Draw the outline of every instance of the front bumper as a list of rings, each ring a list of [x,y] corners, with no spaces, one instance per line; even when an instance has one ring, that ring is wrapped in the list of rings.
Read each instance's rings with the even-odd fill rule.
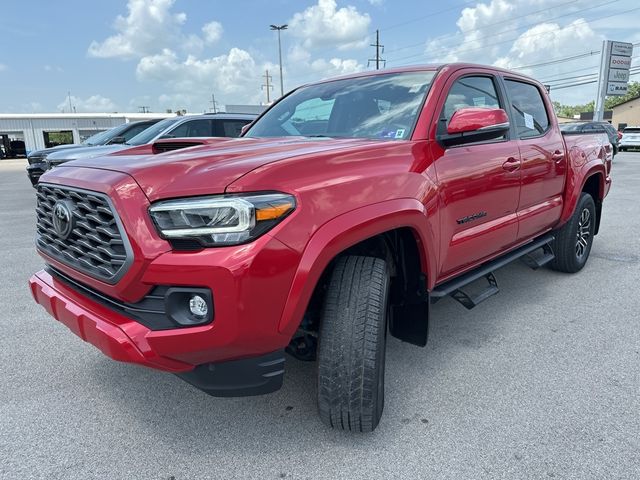
[[[196,366],[160,355],[148,340],[154,332],[81,295],[72,288],[54,277],[46,271],[42,270],[31,277],[29,284],[34,299],[46,309],[50,315],[65,325],[85,341],[95,346],[112,359],[175,373],[182,379],[210,395],[224,397],[258,395],[274,392],[281,387],[284,374],[284,350],[280,349],[266,354],[238,360],[201,364]]]
[[[65,325],[74,333],[85,341],[92,344],[109,357],[118,361],[140,364],[149,367],[177,373],[191,370],[195,367],[186,363],[159,356],[144,340],[150,331],[144,327],[83,296],[67,285],[56,279],[44,269],[33,275],[29,281],[31,293],[36,302],[43,306],[50,315]]]

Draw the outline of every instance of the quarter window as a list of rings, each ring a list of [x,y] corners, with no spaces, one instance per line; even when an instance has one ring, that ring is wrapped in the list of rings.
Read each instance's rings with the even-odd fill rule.
[[[546,108],[539,89],[534,85],[522,82],[511,80],[505,80],[506,86],[512,106],[513,115],[518,134],[520,138],[526,138],[539,136],[545,133],[549,128],[550,124]]]

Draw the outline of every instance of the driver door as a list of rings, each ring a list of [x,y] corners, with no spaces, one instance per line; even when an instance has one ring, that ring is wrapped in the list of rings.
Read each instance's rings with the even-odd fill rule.
[[[502,138],[446,148],[434,142],[433,150],[441,203],[440,272],[438,282],[475,265],[514,245],[518,231],[517,211],[520,189],[520,157],[517,142],[510,140],[511,133]],[[464,107],[486,107],[507,109],[497,79],[491,75],[474,75],[459,75],[449,80],[447,94],[440,100],[441,104],[438,131],[444,133],[454,112]]]

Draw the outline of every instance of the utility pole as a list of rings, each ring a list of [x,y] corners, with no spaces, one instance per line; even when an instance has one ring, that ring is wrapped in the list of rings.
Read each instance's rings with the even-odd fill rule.
[[[267,69],[262,77],[265,78],[265,84],[262,84],[261,87],[264,90],[266,90],[266,105],[270,104],[270,90],[273,89],[273,85],[270,83],[272,78]]]
[[[276,30],[278,33],[278,44],[279,58],[280,80],[280,84],[281,96],[285,95],[284,94],[283,81],[282,54],[281,45],[281,31],[287,29],[289,25],[285,24],[278,26],[273,24],[269,26],[271,30]]]
[[[212,93],[210,103],[212,104],[212,108],[211,109],[214,114],[217,113],[217,103],[215,99],[214,93]]]
[[[381,62],[386,66],[386,60],[380,57],[384,50],[384,45],[381,45],[379,39],[379,30],[376,30],[376,44],[371,44],[369,45],[376,48],[375,59],[368,59],[368,67],[371,62],[375,62],[376,70],[379,70]]]
[[[69,109],[69,113],[73,113],[73,109],[71,99],[70,91],[68,91],[68,95]]]

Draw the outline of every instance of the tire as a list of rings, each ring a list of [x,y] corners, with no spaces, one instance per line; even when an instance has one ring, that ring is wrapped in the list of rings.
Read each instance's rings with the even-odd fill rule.
[[[379,258],[360,256],[345,256],[337,261],[331,276],[322,313],[318,351],[318,412],[323,423],[331,428],[360,432],[371,432],[378,426],[384,407],[384,377],[389,288],[390,280],[386,262]]]
[[[593,242],[596,220],[596,213],[594,199],[588,194],[583,192],[571,217],[565,225],[555,232],[555,239],[551,244],[555,257],[550,263],[550,267],[554,270],[569,273],[579,272],[587,262]]]

